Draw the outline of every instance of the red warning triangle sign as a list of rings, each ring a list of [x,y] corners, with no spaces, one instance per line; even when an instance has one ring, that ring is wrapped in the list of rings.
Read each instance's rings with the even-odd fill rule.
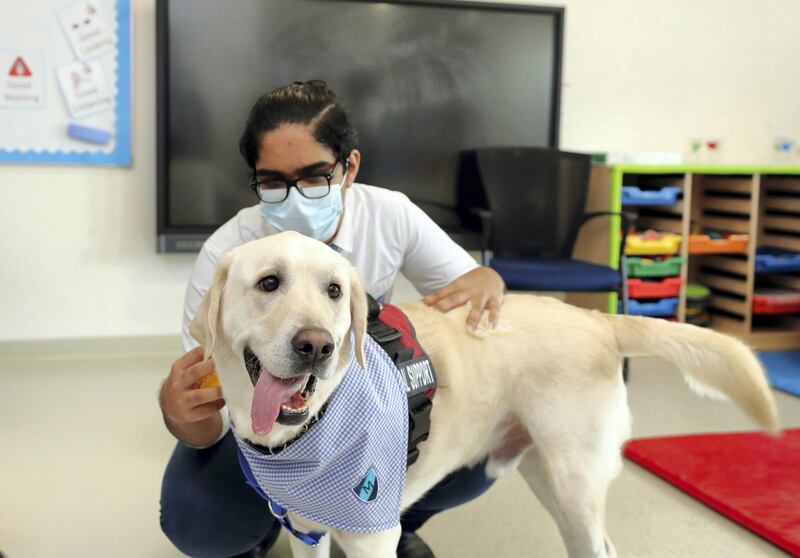
[[[9,72],[9,76],[22,77],[28,77],[32,76],[32,73],[27,65],[20,55],[15,60]]]

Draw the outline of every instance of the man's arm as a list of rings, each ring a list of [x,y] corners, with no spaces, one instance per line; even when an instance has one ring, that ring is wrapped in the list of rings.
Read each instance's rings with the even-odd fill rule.
[[[444,312],[470,302],[472,307],[466,322],[474,329],[477,325],[484,310],[489,311],[489,321],[492,326],[496,325],[505,287],[503,280],[493,269],[481,266],[462,248],[455,242],[419,208],[402,195],[403,203],[399,205],[398,229],[400,235],[408,241],[402,273],[425,295],[424,301]]]

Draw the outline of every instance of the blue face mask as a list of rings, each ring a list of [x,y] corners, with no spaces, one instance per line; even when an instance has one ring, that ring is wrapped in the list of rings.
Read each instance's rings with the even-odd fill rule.
[[[306,198],[295,188],[290,188],[287,199],[280,203],[267,203],[262,201],[260,205],[263,218],[276,229],[283,232],[288,230],[295,231],[315,239],[325,242],[331,239],[335,232],[343,212],[342,189],[347,173],[345,173],[340,184],[331,185],[329,194],[323,198],[313,199]]]

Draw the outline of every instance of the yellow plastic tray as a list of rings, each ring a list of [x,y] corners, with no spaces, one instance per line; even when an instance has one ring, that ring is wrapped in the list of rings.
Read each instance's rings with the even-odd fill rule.
[[[631,235],[626,238],[626,244],[625,251],[627,255],[635,256],[658,255],[671,255],[676,254],[679,250],[682,239],[682,236],[677,234],[666,234],[655,240],[645,240],[637,235]]]

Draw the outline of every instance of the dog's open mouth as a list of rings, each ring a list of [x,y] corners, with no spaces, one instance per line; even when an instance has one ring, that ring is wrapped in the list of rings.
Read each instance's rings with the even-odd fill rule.
[[[258,435],[266,435],[271,431],[275,422],[286,425],[297,425],[305,421],[309,415],[309,401],[315,390],[317,379],[313,374],[305,374],[288,378],[277,378],[265,370],[258,358],[249,348],[245,348],[243,356],[247,371],[255,388],[251,409],[251,417],[253,432]]]

